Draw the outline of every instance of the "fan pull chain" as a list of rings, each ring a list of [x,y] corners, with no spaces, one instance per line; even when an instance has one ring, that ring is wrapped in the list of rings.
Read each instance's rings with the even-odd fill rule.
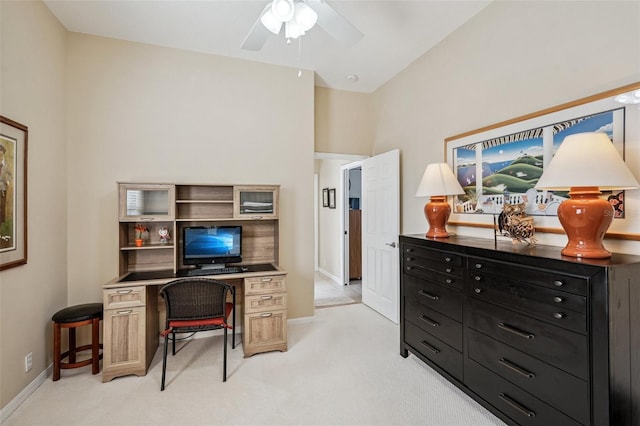
[[[300,78],[302,74],[301,63],[301,41],[302,37],[299,37],[298,40],[298,75],[297,73],[298,78]]]

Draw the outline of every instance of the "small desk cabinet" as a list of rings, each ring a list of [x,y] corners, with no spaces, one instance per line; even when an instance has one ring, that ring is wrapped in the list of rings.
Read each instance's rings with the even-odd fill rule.
[[[583,260],[561,256],[560,248],[544,246],[533,247],[470,237],[454,237],[436,240],[417,235],[400,236],[401,264],[401,333],[400,354],[406,357],[410,351],[509,425],[603,425],[630,426],[640,424],[640,257],[615,254],[607,260]]]
[[[279,247],[279,218],[278,213],[279,185],[229,185],[142,183],[119,183],[118,249],[119,253],[118,276],[103,287],[104,315],[103,347],[103,381],[130,374],[144,375],[156,351],[161,318],[158,291],[161,286],[172,280],[185,275],[184,271],[191,267],[183,264],[182,255],[183,246],[182,235],[185,226],[242,225],[242,265],[248,268],[246,272],[209,276],[230,283],[237,288],[236,317],[242,324],[243,336],[242,340],[245,357],[272,350],[287,351],[286,272],[278,269]],[[171,239],[162,241],[158,232],[162,227],[168,229]],[[135,243],[142,231],[143,245]]]

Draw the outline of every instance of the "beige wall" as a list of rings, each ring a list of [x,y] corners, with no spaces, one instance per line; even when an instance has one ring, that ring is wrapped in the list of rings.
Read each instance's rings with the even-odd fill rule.
[[[67,209],[65,121],[65,42],[66,32],[42,2],[26,2],[0,1],[0,64],[0,114],[28,126],[28,264],[0,272],[0,407],[4,407],[51,363],[51,315],[67,304]],[[33,352],[33,370],[24,373],[24,357],[28,352]]]
[[[315,152],[348,154],[371,155],[374,137],[374,128],[371,123],[372,118],[371,95],[367,94],[315,87]]]
[[[402,173],[402,233],[424,233],[427,226],[422,210],[426,200],[413,196],[427,163],[444,161],[444,141],[447,137],[594,94],[640,80],[640,3],[620,1],[580,2],[495,2],[373,94],[376,154],[397,147],[401,149]],[[612,250],[637,252],[639,248],[634,244],[616,241],[605,243]],[[537,234],[542,243],[565,245],[566,237],[561,235]],[[493,237],[492,231],[476,228],[457,229],[461,233],[473,233]]]

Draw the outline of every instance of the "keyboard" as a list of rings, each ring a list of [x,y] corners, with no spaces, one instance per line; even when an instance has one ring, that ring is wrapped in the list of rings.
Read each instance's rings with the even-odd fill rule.
[[[228,274],[239,273],[243,272],[242,267],[223,267],[225,268],[209,269],[192,269],[188,271],[188,276],[204,276],[213,275]]]

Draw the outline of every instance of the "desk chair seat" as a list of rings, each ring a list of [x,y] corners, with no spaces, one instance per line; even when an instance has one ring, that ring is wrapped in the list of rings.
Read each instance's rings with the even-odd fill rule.
[[[206,278],[186,278],[172,281],[161,288],[160,293],[166,304],[166,328],[161,334],[164,338],[164,346],[161,391],[165,388],[166,367],[169,337],[172,337],[172,355],[176,355],[176,333],[192,333],[220,329],[224,329],[223,381],[226,381],[227,357],[227,330],[233,328],[226,322],[235,305],[235,288],[225,282]],[[230,291],[232,296],[232,302],[227,302],[227,296]]]
[[[102,359],[102,354],[99,354],[99,349],[103,347],[99,342],[99,323],[103,318],[103,303],[90,303],[67,307],[57,312],[52,316],[54,348],[53,352],[53,381],[60,380],[60,370],[77,368],[92,364],[92,374],[96,375],[99,371],[99,360]],[[86,325],[91,325],[91,344],[76,347],[76,328]],[[61,350],[61,328],[68,328],[68,350],[62,353]],[[76,353],[91,350],[91,358],[81,361],[77,361]],[[68,357],[68,362],[61,361]]]

